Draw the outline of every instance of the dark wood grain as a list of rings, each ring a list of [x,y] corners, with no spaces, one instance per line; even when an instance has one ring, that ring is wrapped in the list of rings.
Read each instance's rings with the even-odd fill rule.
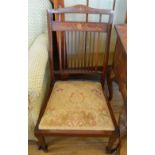
[[[110,68],[108,72],[107,77],[109,92],[109,100],[111,100],[113,96],[112,81],[116,81],[118,83],[119,89],[121,93],[123,98],[124,104],[122,108],[122,112],[120,114],[119,119],[120,137],[118,147],[118,149],[120,149],[120,145],[123,137],[127,135],[127,25],[125,24],[121,25],[116,25],[115,27],[117,35],[117,40],[115,50],[114,59],[113,63],[112,68]]]
[[[93,22],[93,23],[77,22],[52,22],[52,30],[55,31],[77,31],[90,32],[88,31],[95,32],[107,32],[108,26],[108,24],[107,23],[103,23],[102,25],[98,23]]]
[[[116,25],[115,28],[119,38],[123,47],[126,53],[127,51],[127,24],[122,24],[124,25],[120,24],[122,25]]]
[[[110,71],[108,79],[110,79],[110,81],[114,79],[118,82],[124,101],[126,101],[127,95],[127,45],[127,25],[125,24],[121,25],[117,25],[115,26],[117,34],[117,40],[115,50],[114,58],[112,68]],[[109,88],[110,92],[110,100],[112,97],[112,90],[113,89]]]

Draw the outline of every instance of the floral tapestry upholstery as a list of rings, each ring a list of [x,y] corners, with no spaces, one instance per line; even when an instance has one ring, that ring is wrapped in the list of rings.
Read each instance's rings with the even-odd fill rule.
[[[39,125],[39,129],[51,129],[82,130],[108,130],[113,131],[114,127],[106,101],[105,97],[103,93],[101,83],[97,82],[87,81],[57,81],[54,85],[53,89],[43,116]]]

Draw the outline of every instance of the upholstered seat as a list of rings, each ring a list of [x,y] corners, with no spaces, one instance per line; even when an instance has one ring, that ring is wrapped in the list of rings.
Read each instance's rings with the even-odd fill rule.
[[[103,93],[101,83],[97,82],[85,81],[57,81],[54,86],[45,111],[43,116],[39,125],[39,129],[43,129],[47,130],[58,129],[77,130],[109,130],[113,131],[115,129],[107,106],[105,97]]]

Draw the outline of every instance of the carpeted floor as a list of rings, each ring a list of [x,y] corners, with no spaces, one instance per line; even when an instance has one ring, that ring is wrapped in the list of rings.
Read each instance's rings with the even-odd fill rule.
[[[48,144],[48,153],[44,153],[42,150],[38,150],[37,146],[33,143],[29,143],[28,147],[28,151],[29,155],[109,155],[105,153],[105,148],[107,144],[108,139],[106,138],[88,138],[70,137],[52,137],[54,138],[46,139]],[[120,111],[121,107],[123,103],[121,95],[119,92],[117,85],[114,82],[114,96],[111,102],[112,107],[116,117],[118,120],[118,115]],[[124,143],[125,145],[121,145],[123,146],[121,155],[125,155],[127,154],[126,152],[126,141],[124,141]]]

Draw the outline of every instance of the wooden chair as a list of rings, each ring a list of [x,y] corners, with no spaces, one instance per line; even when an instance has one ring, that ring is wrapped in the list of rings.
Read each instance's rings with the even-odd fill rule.
[[[107,148],[108,153],[112,151],[114,143],[119,135],[119,129],[110,105],[107,100],[103,90],[108,60],[110,39],[113,17],[113,10],[96,9],[81,5],[77,5],[72,7],[53,9],[47,11],[48,21],[49,50],[49,57],[52,83],[51,84],[51,90],[50,90],[46,100],[42,107],[35,130],[35,135],[38,140],[38,146],[45,151],[47,151],[47,146],[45,142],[45,137],[50,136],[70,136],[103,137],[110,137]],[[92,14],[96,14],[99,18],[99,22],[77,22],[61,21],[61,16],[68,13]],[[54,60],[53,55],[52,34],[55,30],[59,36],[59,70],[54,70],[53,62]],[[106,35],[105,44],[105,49],[100,55],[99,50],[99,40],[102,35]],[[101,67],[98,65],[100,56],[105,57]],[[102,16],[104,15],[108,16],[108,22],[101,22]],[[53,14],[58,14],[58,21],[53,21]],[[62,37],[63,37],[65,43],[62,47]]]

